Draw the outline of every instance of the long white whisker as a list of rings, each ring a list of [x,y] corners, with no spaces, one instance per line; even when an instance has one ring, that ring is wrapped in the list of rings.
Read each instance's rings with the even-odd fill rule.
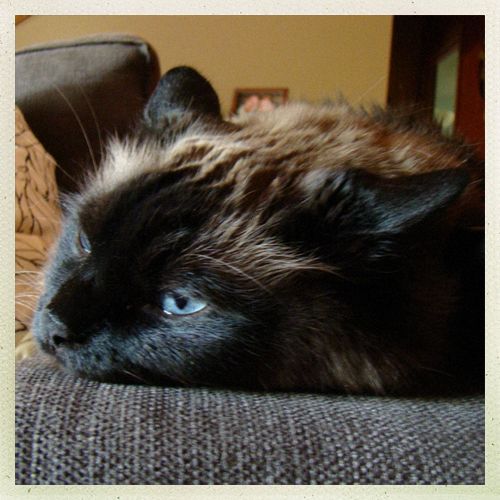
[[[364,92],[354,101],[353,100],[353,104],[356,104],[360,102],[366,95],[380,84],[386,77],[387,76],[383,75],[376,80],[374,84],[373,84]]]
[[[68,171],[63,168],[60,164],[56,162],[56,168],[60,170],[62,172],[76,184],[78,183],[77,179],[76,179],[68,173]]]
[[[42,285],[43,281],[42,277],[27,275],[18,275],[20,276],[16,276],[17,281],[16,285],[22,286],[27,285],[38,285],[38,284]]]
[[[122,372],[144,383],[148,384],[148,382],[147,380],[132,372],[128,370],[124,369],[122,369]]]
[[[36,310],[34,306],[34,304],[29,304],[22,301],[20,301],[16,299],[16,305],[20,305],[24,307],[32,312],[35,312]]]
[[[57,85],[53,84],[53,86],[63,99],[73,113],[78,123],[83,135],[88,148],[95,171],[97,171],[97,164],[93,152],[90,141],[82,122],[75,109],[69,100],[60,89]]]
[[[96,131],[97,131],[101,155],[102,155],[103,149],[103,143],[101,131],[95,110],[86,93],[79,83],[78,87],[86,102],[91,113],[96,127]]]
[[[254,283],[268,294],[273,295],[273,293],[266,287],[255,278],[249,275],[240,269],[218,258],[206,255],[193,253],[188,255],[190,255],[198,258],[211,260],[223,265],[237,273],[243,276]]]

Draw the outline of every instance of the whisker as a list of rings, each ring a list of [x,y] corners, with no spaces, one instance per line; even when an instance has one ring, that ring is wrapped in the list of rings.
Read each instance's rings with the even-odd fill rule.
[[[69,174],[67,170],[66,170],[58,163],[55,164],[56,168],[60,170],[62,172],[70,179],[76,184],[77,183],[78,183],[77,179]]]
[[[78,84],[78,87],[86,102],[89,109],[91,113],[96,127],[96,131],[98,136],[98,140],[100,148],[100,152],[102,156],[103,150],[103,143],[100,125],[99,124],[95,110],[86,93],[80,84]]]
[[[69,100],[60,89],[57,85],[53,84],[53,86],[55,89],[66,103],[74,115],[81,130],[88,148],[92,163],[95,171],[97,171],[97,165],[91,145],[88,135],[82,122],[75,109]]]
[[[121,369],[123,373],[133,377],[134,378],[144,383],[148,384],[148,381],[142,377],[141,377],[133,372],[125,369]]]
[[[16,291],[16,297],[19,296],[24,295],[28,296],[29,295],[33,297],[38,297],[39,295],[39,294],[28,289],[28,290],[25,291],[23,290]]]
[[[27,299],[29,300],[33,299],[36,301],[39,299],[40,295],[38,294],[28,294],[16,293],[15,296],[16,300],[19,299]]]
[[[254,283],[260,288],[268,294],[273,295],[273,293],[266,287],[255,278],[249,275],[240,269],[226,262],[221,259],[206,255],[193,253],[192,252],[191,256],[203,259],[207,259],[218,263],[223,265],[237,273],[243,276]]]
[[[30,286],[31,285],[38,284],[42,285],[43,283],[43,279],[42,281],[39,277],[29,276],[24,276],[20,275],[22,276],[16,276],[16,287],[22,287],[26,285]]]
[[[26,276],[20,275],[22,276],[16,276],[16,286],[22,287],[26,285],[43,284],[43,280],[38,277],[30,276]]]
[[[418,368],[423,370],[439,374],[443,375],[447,377],[453,378],[453,374],[452,373],[437,369],[422,365],[417,365]]]
[[[34,306],[34,304],[28,304],[21,301],[16,300],[16,305],[19,305],[25,308],[34,313],[36,310],[36,308]]]
[[[355,100],[354,99],[353,104],[356,104],[360,102],[366,95],[380,84],[386,77],[387,76],[383,75],[376,80],[374,84],[373,84]]]

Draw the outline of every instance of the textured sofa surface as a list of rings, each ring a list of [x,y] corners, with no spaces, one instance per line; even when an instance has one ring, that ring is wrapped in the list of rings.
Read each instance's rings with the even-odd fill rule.
[[[425,400],[296,393],[260,393],[201,388],[158,387],[106,384],[75,378],[43,363],[42,358],[33,358],[18,365],[16,388],[16,484],[484,484],[484,406],[482,397],[472,397]]]

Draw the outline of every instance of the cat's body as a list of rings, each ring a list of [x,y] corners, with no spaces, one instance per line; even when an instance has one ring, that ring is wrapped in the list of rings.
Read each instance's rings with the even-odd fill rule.
[[[481,351],[483,326],[461,314],[472,307],[465,295],[472,273],[466,264],[477,243],[467,227],[475,223],[481,208],[480,169],[468,147],[442,137],[434,130],[407,125],[383,111],[372,114],[354,110],[342,102],[319,106],[295,104],[228,123],[220,118],[217,97],[207,82],[190,68],[177,68],[166,74],[145,111],[145,120],[133,138],[111,144],[102,169],[70,206],[64,231],[47,274],[46,285],[33,326],[41,348],[55,355],[68,370],[102,380],[143,380],[157,383],[208,384],[283,389],[336,390],[352,392],[395,393],[456,384],[459,363],[478,364],[477,359],[463,357],[463,352]]]

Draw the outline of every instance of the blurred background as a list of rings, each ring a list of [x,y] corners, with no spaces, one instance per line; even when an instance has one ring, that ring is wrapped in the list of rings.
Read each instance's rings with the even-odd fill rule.
[[[158,55],[162,72],[176,65],[191,65],[208,77],[218,92],[224,113],[229,111],[235,87],[288,87],[290,99],[316,100],[335,96],[341,90],[349,100],[386,102],[391,44],[392,16],[32,16],[16,26],[16,50],[22,49],[34,44],[104,32],[120,32],[142,37],[150,43]]]

